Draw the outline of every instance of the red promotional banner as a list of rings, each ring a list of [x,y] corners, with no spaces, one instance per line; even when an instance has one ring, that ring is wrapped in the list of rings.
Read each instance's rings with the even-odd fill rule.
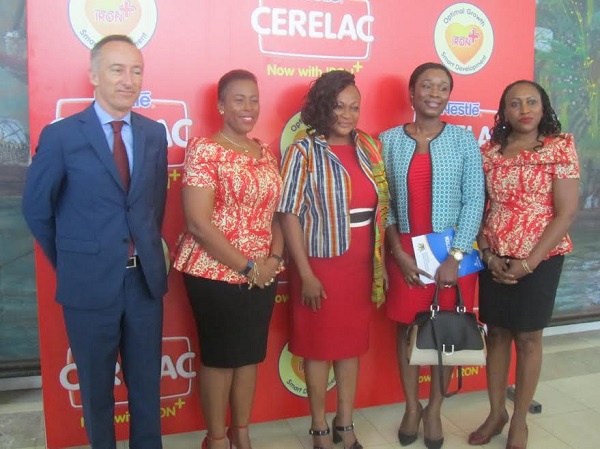
[[[298,112],[309,82],[325,71],[341,68],[354,72],[362,95],[360,127],[375,135],[387,128],[412,120],[406,84],[412,69],[424,61],[441,61],[453,72],[455,87],[443,119],[470,128],[481,143],[487,138],[502,88],[517,78],[532,78],[535,3],[516,0],[465,3],[436,0],[421,2],[390,0],[242,0],[235,2],[137,0],[74,0],[59,2],[28,2],[30,100],[32,148],[36,147],[40,130],[47,124],[81,110],[93,100],[93,90],[88,80],[89,50],[104,34],[129,34],[141,49],[145,59],[144,88],[133,110],[163,123],[169,144],[169,191],[163,236],[171,250],[183,226],[180,199],[182,167],[186,142],[192,136],[213,134],[220,124],[216,106],[216,83],[222,74],[237,67],[256,73],[261,93],[261,115],[252,135],[271,143],[276,152],[290,143],[303,131]],[[37,271],[44,405],[48,448],[56,448],[86,444],[76,371],[71,357],[60,308],[54,301],[54,274],[48,262],[38,250]],[[198,351],[193,319],[179,272],[171,272],[165,304],[161,399],[164,434],[202,429],[203,425],[197,394]],[[260,367],[253,422],[308,414],[302,360],[287,351],[288,331],[287,289],[284,280],[280,285],[270,331],[267,360]],[[402,401],[395,350],[395,326],[378,310],[371,326],[371,349],[362,359],[356,403],[359,407]],[[128,410],[125,389],[118,364],[115,371],[116,424],[118,439],[127,439]],[[485,388],[485,368],[479,367],[464,368],[464,392]],[[420,394],[427,396],[431,377],[423,369]],[[334,408],[335,395],[328,396],[328,408]]]

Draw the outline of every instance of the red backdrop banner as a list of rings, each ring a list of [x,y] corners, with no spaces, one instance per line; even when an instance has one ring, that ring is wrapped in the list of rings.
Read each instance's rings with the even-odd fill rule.
[[[183,226],[180,197],[183,158],[187,139],[193,135],[212,135],[220,126],[216,105],[216,83],[223,72],[242,67],[257,74],[261,95],[261,114],[253,135],[271,143],[275,152],[291,143],[302,129],[298,112],[309,82],[325,71],[341,68],[354,72],[362,95],[360,127],[375,135],[387,128],[413,120],[406,85],[412,69],[424,61],[442,61],[454,74],[455,86],[443,120],[470,128],[481,143],[487,138],[502,88],[515,79],[532,78],[535,3],[516,0],[462,3],[437,0],[425,2],[379,0],[240,0],[235,3],[191,0],[74,0],[59,2],[27,2],[32,149],[43,126],[85,108],[94,98],[87,74],[90,47],[105,34],[129,34],[143,51],[145,61],[144,88],[134,110],[164,124],[169,141],[169,194],[163,236],[171,250]],[[70,354],[60,307],[54,302],[54,273],[39,250],[36,257],[44,405],[48,448],[56,448],[86,444],[76,370]],[[194,431],[204,427],[197,395],[198,350],[192,315],[179,273],[171,271],[165,303],[162,398],[163,433]],[[271,326],[267,360],[260,367],[253,422],[308,414],[302,360],[287,352],[288,330],[287,289],[283,277]],[[371,350],[362,358],[356,405],[361,407],[402,401],[395,351],[395,328],[378,309],[371,326]],[[127,439],[128,406],[120,369],[117,364],[115,377],[117,438]],[[465,392],[485,388],[485,367],[464,368]],[[431,377],[424,369],[421,378],[421,395],[426,397]],[[327,397],[330,410],[336,405],[333,392]]]

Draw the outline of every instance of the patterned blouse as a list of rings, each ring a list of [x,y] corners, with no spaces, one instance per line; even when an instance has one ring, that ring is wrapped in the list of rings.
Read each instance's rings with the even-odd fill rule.
[[[489,208],[485,214],[483,232],[493,252],[499,255],[522,259],[528,257],[554,215],[553,200],[553,180],[558,179],[579,178],[578,160],[572,135],[563,133],[556,137],[544,138],[543,147],[535,151],[521,151],[516,157],[506,158],[498,151],[500,146],[487,141],[482,147],[486,185],[489,198]],[[571,240],[567,234],[546,257],[570,252],[572,248]]]
[[[211,189],[215,193],[212,222],[223,233],[230,243],[250,259],[269,257],[272,237],[272,219],[280,197],[282,182],[279,173],[277,161],[266,144],[259,142],[262,149],[262,157],[258,159],[224,148],[212,140],[205,138],[191,138],[187,146],[183,179],[184,185]],[[174,265],[177,270],[199,277],[239,284],[247,282],[246,277],[209,256],[192,234],[186,231],[180,238]]]

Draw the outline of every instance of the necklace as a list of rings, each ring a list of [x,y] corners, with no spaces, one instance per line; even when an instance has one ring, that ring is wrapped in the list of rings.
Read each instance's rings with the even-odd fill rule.
[[[432,133],[424,130],[424,129],[417,125],[414,121],[412,124],[412,128],[407,129],[408,133],[416,139],[425,139],[429,143],[440,134],[444,127],[443,123],[441,128]]]
[[[221,131],[219,131],[222,137],[230,143],[240,148],[244,151],[245,154],[248,154],[250,151],[250,149],[245,146],[234,141],[228,137]]]

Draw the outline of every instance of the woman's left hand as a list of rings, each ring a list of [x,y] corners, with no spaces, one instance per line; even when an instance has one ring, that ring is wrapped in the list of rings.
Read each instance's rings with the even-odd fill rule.
[[[513,275],[515,280],[520,279],[529,274],[525,269],[523,265],[522,259],[509,259],[508,264],[508,268],[506,271],[507,274]]]
[[[445,287],[447,288],[457,285],[459,263],[453,257],[449,256],[442,262],[435,274],[435,281],[439,287]]]

